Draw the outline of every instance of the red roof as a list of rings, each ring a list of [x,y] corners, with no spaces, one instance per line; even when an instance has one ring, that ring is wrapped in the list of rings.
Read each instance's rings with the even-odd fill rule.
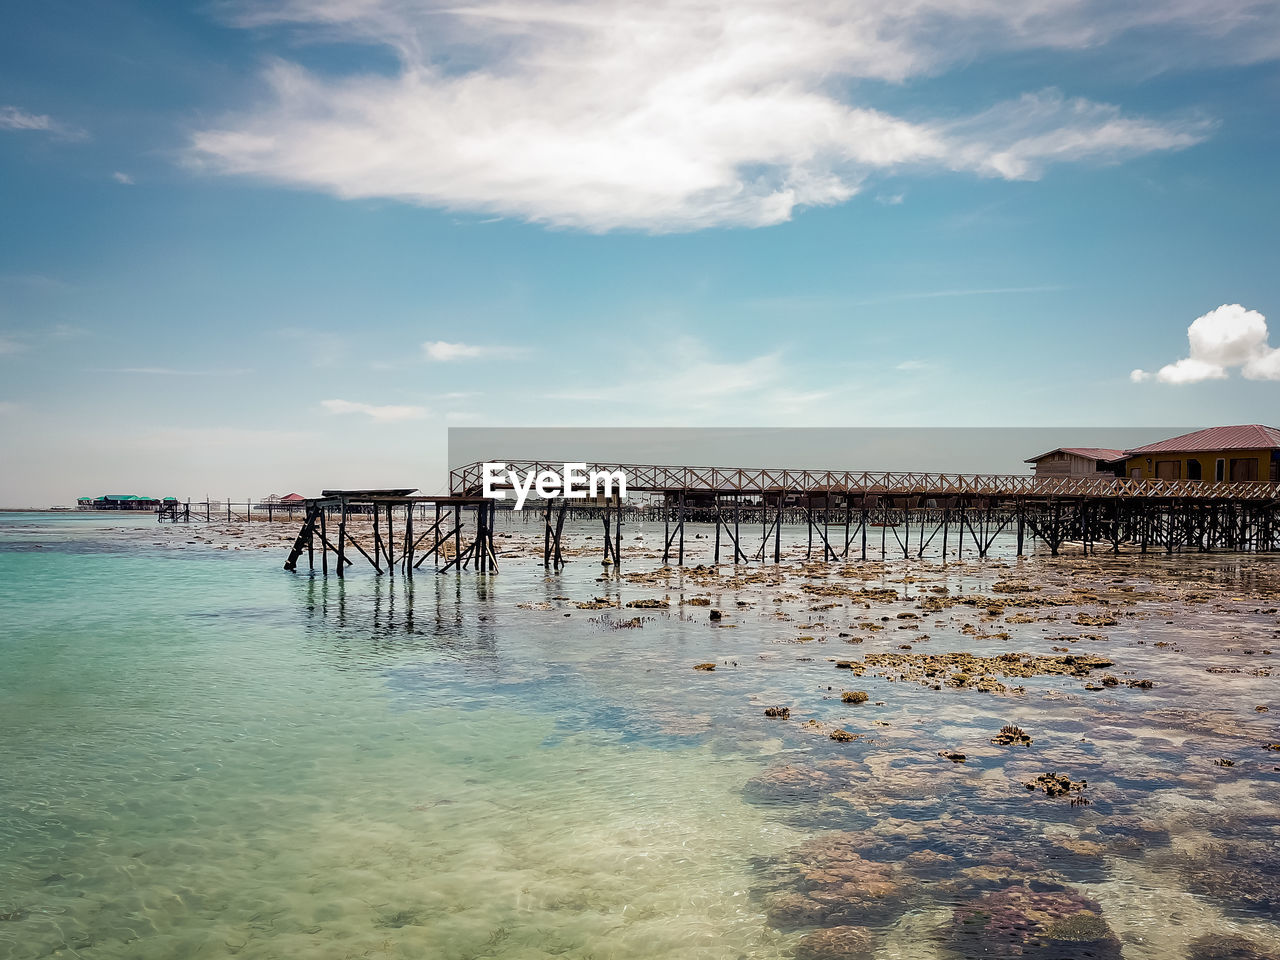
[[[1208,428],[1129,450],[1130,455],[1171,452],[1176,453],[1195,453],[1225,450],[1280,448],[1280,429],[1263,425],[1254,424]]]
[[[1030,463],[1036,462],[1055,453],[1063,453],[1075,455],[1088,459],[1111,461],[1122,459],[1126,453],[1122,450],[1104,448],[1057,448],[1023,462]]]
[[[306,499],[301,495],[296,493],[291,493],[280,498],[280,502],[300,502]]]

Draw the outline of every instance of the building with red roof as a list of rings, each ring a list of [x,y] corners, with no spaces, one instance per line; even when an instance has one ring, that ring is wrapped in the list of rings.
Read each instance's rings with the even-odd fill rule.
[[[1280,481],[1280,429],[1258,424],[1206,428],[1126,451],[1124,475],[1135,479],[1200,480],[1223,482]]]
[[[1077,477],[1116,476],[1118,468],[1123,466],[1125,451],[1117,449],[1089,447],[1058,448],[1024,461],[1033,465],[1033,474],[1038,477]]]

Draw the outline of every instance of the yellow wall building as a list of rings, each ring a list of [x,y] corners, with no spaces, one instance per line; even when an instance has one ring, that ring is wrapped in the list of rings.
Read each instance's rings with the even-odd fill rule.
[[[1183,480],[1200,480],[1214,482],[1280,481],[1280,429],[1262,425],[1243,425],[1205,429],[1127,451],[1123,475],[1134,479]]]

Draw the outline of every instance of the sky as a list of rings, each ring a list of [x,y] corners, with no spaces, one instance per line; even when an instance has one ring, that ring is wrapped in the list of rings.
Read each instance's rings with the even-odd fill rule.
[[[42,506],[110,492],[241,499],[343,486],[443,488],[449,427],[581,426],[1080,427],[1078,445],[1094,445],[1089,428],[1280,422],[1280,331],[1280,180],[1280,3],[1245,0],[1027,0],[840,0],[596,0],[256,0],[69,2],[5,5],[0,22],[0,506]]]

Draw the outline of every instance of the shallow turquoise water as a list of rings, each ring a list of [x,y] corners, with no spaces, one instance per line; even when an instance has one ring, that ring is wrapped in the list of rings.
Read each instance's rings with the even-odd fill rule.
[[[583,562],[550,579],[530,561],[508,562],[497,577],[329,578],[284,574],[278,550],[217,551],[157,535],[152,518],[4,516],[0,530],[0,958],[43,957],[791,957],[807,926],[779,922],[772,904],[801,843],[836,835],[861,837],[866,856],[896,864],[925,849],[951,861],[904,884],[896,908],[866,922],[881,936],[877,957],[939,957],[953,908],[1008,880],[1067,882],[1101,902],[1129,957],[1184,958],[1188,941],[1208,929],[1276,940],[1270,886],[1246,903],[1191,883],[1182,855],[1222,839],[1222,824],[1251,844],[1255,873],[1280,866],[1274,809],[1280,781],[1259,748],[1275,725],[1251,708],[1274,693],[1271,675],[1230,674],[1233,713],[1223,710],[1224,674],[1204,674],[1203,663],[1254,663],[1219,641],[1251,630],[1263,638],[1275,617],[1195,611],[1195,621],[1121,624],[1106,642],[1118,666],[1159,673],[1157,689],[1088,701],[1061,678],[1034,682],[1020,701],[860,677],[880,707],[845,708],[828,657],[896,649],[903,636],[869,634],[860,646],[796,644],[797,622],[819,619],[802,599],[775,603],[751,584],[713,595],[718,606],[748,600],[732,629],[712,629],[703,607],[654,613],[641,629],[612,629],[617,612],[517,607],[561,596],[661,596],[654,585],[598,580],[600,566]],[[1049,767],[1090,770],[1098,801],[1087,809],[1029,801],[1017,781]],[[1035,761],[984,744],[1009,719],[1037,733]],[[777,792],[770,776],[792,767],[832,778],[821,794]],[[849,748],[804,730],[802,717],[865,732],[867,740]],[[1207,647],[1192,665],[1144,644],[1156,634]],[[931,629],[938,650],[982,647],[958,623]],[[762,704],[795,703],[791,725],[764,721]],[[963,767],[938,760],[936,750],[961,745],[971,754]],[[1062,624],[1034,627],[1041,653]],[[1226,749],[1243,760],[1229,771],[1211,764]],[[711,675],[689,669],[702,660],[720,664]],[[1223,591],[1243,580],[1228,564]],[[964,867],[973,883],[948,885]]]
[[[693,743],[676,750],[655,726],[639,737],[592,693],[591,680],[566,676],[543,659],[562,639],[549,631],[524,630],[498,588],[470,578],[320,580],[283,574],[275,554],[133,548],[81,518],[56,518],[41,550],[12,546],[32,538],[8,517],[10,550],[0,550],[0,726],[5,732],[0,781],[0,910],[23,917],[0,923],[0,956],[427,956],[722,956],[727,943],[756,955],[772,955],[777,938],[747,902],[748,858],[780,850],[792,833],[741,802],[738,791],[757,766],[736,753]]]

